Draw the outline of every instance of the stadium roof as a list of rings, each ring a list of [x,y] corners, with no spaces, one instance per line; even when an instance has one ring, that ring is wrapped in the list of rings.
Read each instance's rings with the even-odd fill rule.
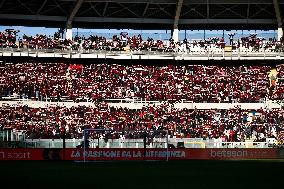
[[[0,0],[0,24],[5,25],[45,26],[50,27],[65,27],[69,22],[74,27],[99,28],[115,28],[156,29],[172,29],[174,23],[178,23],[178,29],[275,29],[279,26],[279,22],[283,22],[283,17],[277,16],[277,11],[276,7],[278,6],[278,10],[284,10],[284,0]]]

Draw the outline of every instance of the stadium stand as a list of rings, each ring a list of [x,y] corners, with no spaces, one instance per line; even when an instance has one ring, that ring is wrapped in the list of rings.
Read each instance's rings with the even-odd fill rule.
[[[234,65],[230,66],[214,65],[178,65],[172,64],[160,66],[155,65],[88,64],[48,63],[29,63],[1,63],[0,71],[1,75],[0,89],[1,99],[0,121],[1,129],[26,130],[26,139],[57,139],[61,137],[62,128],[66,129],[68,139],[81,139],[84,128],[107,129],[112,131],[109,136],[104,136],[112,139],[127,138],[135,138],[135,134],[130,135],[127,131],[140,130],[152,131],[168,129],[170,138],[192,138],[219,139],[225,142],[243,142],[247,140],[262,142],[272,138],[277,138],[277,133],[282,130],[283,118],[283,107],[278,108],[268,107],[263,108],[255,105],[270,102],[276,103],[283,98],[282,94],[283,86],[282,78],[283,74],[283,65],[272,66],[264,65]],[[128,99],[136,100],[141,98],[144,103],[139,106],[132,108],[130,103],[122,103],[126,106],[115,106],[111,101],[124,101]],[[187,102],[202,104],[214,103],[224,105],[216,109],[213,104],[208,108],[182,106]],[[248,104],[247,107],[233,107],[227,105],[233,103]],[[30,106],[29,102],[38,102]],[[67,107],[65,103],[70,103]]]
[[[24,61],[19,63],[4,61],[0,63],[0,77],[1,129],[25,130],[28,139],[52,139],[61,138],[62,129],[66,128],[68,139],[82,138],[82,129],[87,128],[100,128],[112,130],[110,138],[131,137],[126,132],[130,130],[152,130],[165,129],[169,131],[169,136],[179,138],[198,138],[221,139],[226,142],[241,142],[246,140],[263,141],[269,138],[275,138],[281,129],[283,108],[283,65],[228,65],[195,65],[155,65],[133,64],[126,65],[116,64],[84,64],[79,61],[74,64],[59,61],[56,63]],[[141,60],[141,54],[148,55],[152,52],[175,60],[186,60],[183,56],[196,54],[196,59],[213,56],[216,52],[221,60],[225,60],[225,55],[233,60],[233,51],[236,59],[240,60],[240,57],[265,59],[268,53],[273,60],[283,59],[284,45],[281,11],[284,2],[272,1],[259,2],[253,1],[238,1],[227,4],[220,0],[212,2],[162,1],[149,2],[139,1],[135,2],[113,1],[115,2],[57,1],[40,4],[34,2],[18,2],[14,1],[3,1],[0,6],[0,20],[4,23],[14,24],[21,20],[24,25],[52,26],[61,27],[53,36],[48,36],[43,33],[32,35],[17,36],[18,31],[10,28],[0,33],[0,53],[3,57],[28,56],[32,54],[38,58],[39,52],[50,53],[56,58],[56,49],[63,57],[71,59],[73,53],[82,58],[82,54],[96,54],[99,60],[98,52],[118,51],[118,53],[126,52],[122,58],[137,53]],[[143,38],[141,34],[130,36],[125,31],[115,35],[110,40],[103,36],[93,35],[86,37],[77,35],[73,37],[72,27],[83,26],[92,27],[95,22],[96,27],[125,28],[167,28],[172,30],[171,37],[167,40],[148,38]],[[265,39],[254,33],[234,39],[235,33],[229,33],[229,42],[224,40],[224,28],[243,30],[245,25],[249,29],[278,29],[273,38]],[[196,29],[204,29],[204,38],[195,40],[179,39],[179,29]],[[223,28],[223,35],[205,39],[205,30]],[[25,15],[23,10],[28,10],[30,15]],[[89,13],[93,9],[100,14]],[[130,102],[141,102],[138,106]],[[115,102],[119,102],[124,105],[120,107]],[[119,11],[113,11],[114,6]],[[106,53],[101,58],[107,58]],[[233,108],[238,103],[242,105]],[[136,10],[132,10],[134,5]]]
[[[192,65],[182,66],[176,65],[158,66],[136,65],[100,64],[90,64],[86,65],[78,64],[54,63],[22,63],[18,64],[2,63],[0,69],[1,76],[0,89],[1,98],[10,100],[21,99],[25,99],[55,101],[100,101],[110,99],[140,99],[148,101],[159,101],[180,102],[182,101],[214,103],[221,102],[237,102],[244,103],[261,102],[267,100],[278,100],[282,98],[283,83],[282,79],[283,65],[277,66],[278,73],[269,73],[274,69],[270,66],[248,66],[242,65],[238,66],[198,65]]]
[[[201,40],[192,40],[184,39],[180,41],[174,41],[173,39],[165,40],[159,39],[155,40],[152,38],[143,39],[140,34],[132,36],[124,35],[123,33],[119,35],[114,35],[111,40],[107,40],[105,37],[96,35],[88,37],[76,36],[72,39],[61,38],[60,33],[55,32],[53,36],[49,36],[42,34],[37,34],[34,36],[30,36],[24,35],[19,37],[19,40],[16,39],[16,35],[19,31],[11,29],[7,29],[3,32],[0,32],[0,47],[5,48],[35,49],[50,49],[73,50],[95,50],[118,51],[144,51],[175,52],[180,52],[187,53],[192,52],[213,51],[217,52],[225,48],[226,43],[223,37],[214,37]],[[252,34],[230,42],[230,47],[235,50],[238,49],[242,51],[248,50],[252,52],[283,52],[284,41],[282,37],[279,41],[272,37],[268,39],[257,37],[257,34]]]

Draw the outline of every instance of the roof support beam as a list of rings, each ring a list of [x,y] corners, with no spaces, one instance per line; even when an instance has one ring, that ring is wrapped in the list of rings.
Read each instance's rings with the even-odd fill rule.
[[[71,39],[73,38],[72,35],[73,34],[72,29],[72,23],[74,19],[74,18],[81,6],[84,1],[85,0],[77,0],[77,2],[72,11],[68,17],[66,25],[66,39]]]
[[[273,0],[275,10],[276,16],[278,27],[278,40],[280,40],[283,36],[283,24],[281,12],[279,5],[279,0]]]
[[[180,17],[181,9],[183,4],[183,0],[178,0],[176,7],[176,10],[175,15],[173,28],[172,37],[174,41],[178,41],[178,26]]]
[[[72,28],[72,22],[74,19],[74,18],[81,6],[84,1],[85,0],[77,0],[77,2],[69,16],[68,17],[67,22],[66,26],[67,24],[67,28],[71,28],[70,27]]]
[[[282,23],[283,25],[282,21],[282,17],[279,5],[279,0],[273,0],[275,10],[277,22],[278,22],[278,26],[281,27],[282,27]]]
[[[42,10],[47,2],[47,0],[45,0],[42,4],[41,6],[36,13],[38,15]]]
[[[114,23],[127,23],[148,24],[167,24],[172,25],[173,21],[172,19],[145,18],[131,18],[109,17],[75,17],[73,21],[79,22],[96,23],[107,23],[105,22]],[[179,25],[187,25],[202,24],[200,25],[207,24],[218,24],[222,25],[229,24],[247,24],[251,25],[256,24],[273,25],[277,25],[277,20],[275,19],[179,19]],[[42,21],[66,22],[66,17],[64,16],[55,16],[37,15],[33,15],[11,14],[0,14],[0,19],[5,20],[23,20]]]
[[[210,0],[209,4],[270,4],[270,5],[274,3],[270,0]],[[149,3],[150,0],[130,0],[132,1],[126,0],[85,0],[85,2],[101,2],[120,3]],[[176,0],[151,0],[150,4],[176,4]],[[207,0],[187,0],[183,3],[186,4],[207,4]],[[279,4],[284,4],[284,0],[279,0]],[[73,2],[78,0],[59,0],[62,1],[69,1]]]
[[[250,4],[248,4],[247,7],[247,13],[246,16],[248,20],[250,16]]]
[[[142,14],[142,17],[144,17],[148,9],[150,3],[148,2],[146,5],[144,10]]]
[[[206,14],[208,20],[210,17],[210,5],[209,7],[210,3],[209,5],[209,0],[207,0],[207,16]]]
[[[108,2],[105,3],[107,4],[105,4],[102,16],[104,17],[106,13],[108,5]]]
[[[174,28],[173,26],[174,29],[178,28],[179,19],[180,17],[181,9],[183,4],[183,0],[178,0],[176,8],[175,16],[174,23]]]
[[[0,4],[0,10],[4,4],[6,0],[3,0]]]

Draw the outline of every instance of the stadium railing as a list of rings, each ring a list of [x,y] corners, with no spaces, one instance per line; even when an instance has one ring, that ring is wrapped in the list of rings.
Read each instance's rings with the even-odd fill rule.
[[[214,49],[185,52],[171,52],[149,51],[118,51],[96,50],[91,49],[87,50],[84,49],[80,50],[75,50],[69,49],[65,50],[59,49],[37,49],[15,48],[0,48],[0,56],[17,56],[40,57],[54,57],[77,58],[114,58],[139,59],[153,59],[158,57],[165,59],[192,59],[200,57],[210,60],[211,59],[248,59],[254,58],[255,59],[284,59],[284,52],[279,51],[275,52],[268,50],[261,49],[258,51],[253,51],[249,49],[242,49],[232,50],[231,52],[227,52],[223,49],[213,48]]]
[[[262,103],[196,103],[188,101],[178,102],[172,105],[174,108],[183,109],[181,108],[194,109],[230,109],[238,107],[242,109],[255,109],[266,108],[271,109],[276,108],[280,109],[283,105],[283,102],[279,101],[266,101]],[[27,105],[32,108],[58,106],[62,107],[63,106],[70,107],[74,106],[75,107],[79,106],[96,107],[96,104],[92,102],[82,102],[78,103],[72,102],[52,102],[44,101],[22,100],[20,101],[16,100],[14,101],[11,100],[7,101],[0,101],[0,107],[5,106],[20,106]],[[142,101],[138,100],[138,101],[130,99],[112,99],[111,102],[107,100],[109,106],[114,107],[120,107],[124,108],[125,107],[131,109],[140,109],[145,106],[152,104],[159,105],[166,102],[154,101]]]
[[[256,142],[252,141],[240,142],[223,142],[218,139],[213,139],[193,138],[169,138],[169,144],[173,145],[174,147],[178,148],[179,144],[183,143],[184,148],[272,148],[276,141],[274,138],[267,138],[265,142]],[[104,139],[90,139],[90,147],[93,148],[99,147],[100,148],[143,148],[143,140],[139,139],[108,139],[107,143]],[[63,139],[27,139],[24,142],[24,147],[29,148],[63,148]],[[82,143],[82,139],[66,139],[66,148],[75,148]],[[154,148],[157,146],[149,144],[148,148]]]

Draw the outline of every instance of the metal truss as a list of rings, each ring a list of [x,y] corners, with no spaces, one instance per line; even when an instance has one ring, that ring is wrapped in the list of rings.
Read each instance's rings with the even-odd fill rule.
[[[40,14],[47,2],[47,0],[44,0],[44,1],[38,10],[37,9],[36,15]]]
[[[257,16],[260,15],[264,14],[268,15],[267,14],[273,17],[275,17],[275,11],[273,9],[272,5],[265,5],[256,4],[256,6],[259,10],[253,13],[250,17],[252,17],[252,18]],[[269,11],[269,6],[270,6],[270,10]]]
[[[132,1],[126,0],[84,0],[87,2],[100,2],[119,3],[147,3],[151,2],[151,4],[175,4],[178,2],[175,0],[130,0]],[[271,4],[274,3],[270,0],[209,0],[209,3],[212,4]],[[207,0],[186,0],[185,2],[184,0],[184,4],[207,4]],[[68,2],[73,2],[78,0],[61,0],[59,1]],[[284,4],[284,0],[279,0],[280,5],[281,4]]]
[[[234,4],[236,5],[231,5],[228,7],[229,6],[219,5],[215,5],[218,6],[223,10],[215,14],[211,15],[210,14],[210,18],[214,18],[219,17],[223,14],[226,13],[230,12],[229,13],[234,15],[238,17],[239,18],[246,18],[246,15],[243,15],[234,10],[236,8],[240,6],[240,4]]]
[[[99,23],[101,22],[112,23],[110,22],[121,23],[147,23],[168,24],[173,24],[173,20],[171,19],[163,19],[155,18],[157,19],[149,18],[127,18],[107,17],[75,17],[73,22],[85,22],[94,23],[94,20]],[[233,24],[242,24],[246,23],[253,24],[273,24],[277,23],[277,19],[180,19],[178,24]],[[46,21],[51,20],[57,22],[66,21],[66,17],[62,16],[39,16],[35,15],[31,16],[29,15],[21,16],[23,15],[9,14],[0,14],[0,19],[3,19],[8,17],[9,15],[10,19],[22,20],[20,19],[34,20],[41,20]]]
[[[184,4],[182,9],[184,10],[181,13],[180,17],[183,18],[191,17],[192,18],[200,18],[202,19],[209,18],[209,16],[207,12],[202,11],[202,8],[201,7],[205,6],[201,4],[196,4],[190,5]],[[209,7],[206,8],[209,9]],[[195,15],[197,16],[194,16]]]
[[[180,25],[184,28],[190,28],[194,25],[198,27],[206,24],[211,26],[215,25],[226,26],[224,25],[236,26],[245,24],[249,27],[255,25],[271,25],[274,29],[283,23],[283,18],[279,12],[284,8],[284,0],[184,0],[182,6],[178,6],[178,2],[183,0],[92,0],[0,0],[0,19],[1,23],[12,25],[18,24],[20,19],[22,25],[31,25],[35,24],[44,26],[48,22],[54,27],[76,23],[76,25],[84,24],[85,27],[92,27],[96,24],[104,23],[108,28],[120,26],[114,23],[123,23],[129,26],[129,28],[135,27],[140,24],[150,28],[157,29],[162,25],[170,29],[174,26]],[[275,1],[278,4],[275,6]]]

